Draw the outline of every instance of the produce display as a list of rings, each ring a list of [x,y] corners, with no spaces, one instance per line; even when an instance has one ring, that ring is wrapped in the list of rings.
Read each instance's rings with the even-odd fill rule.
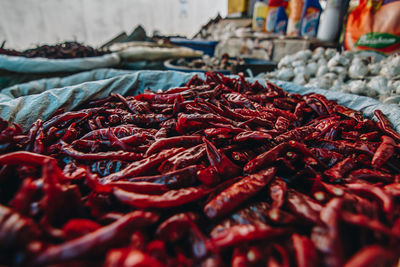
[[[249,83],[242,76],[232,79],[209,71],[204,81],[195,75],[186,85],[155,93],[150,90],[135,96],[112,95],[105,99],[91,101],[75,111],[58,111],[45,121],[37,120],[25,134],[18,125],[0,121],[0,265],[53,266],[352,266],[393,266],[399,261],[400,241],[400,136],[380,110],[375,111],[378,123],[363,117],[362,113],[345,107],[318,94],[290,94],[267,80],[264,86],[257,82]]]
[[[236,65],[245,64],[244,60],[239,58],[237,59],[230,59],[228,54],[224,54],[219,58],[215,57],[211,57],[205,54],[202,58],[194,59],[189,59],[181,58],[176,61],[177,65],[183,67],[193,69],[197,69],[209,71],[227,70],[234,73]]]
[[[32,58],[38,57],[42,57],[52,59],[62,59],[77,58],[90,57],[101,56],[110,52],[95,49],[89,46],[86,46],[77,42],[65,42],[60,44],[52,45],[43,45],[33,49],[29,49],[21,52],[19,51],[0,48],[0,55],[18,56]]]
[[[312,51],[308,50],[300,51],[293,55],[288,55],[281,59],[278,65],[278,69],[273,72],[267,73],[261,76],[270,79],[276,79],[293,82],[308,87],[314,87],[331,90],[336,90],[359,95],[364,95],[375,98],[385,103],[391,103],[400,104],[400,57],[398,54],[387,57],[378,62],[374,62],[371,58],[362,57],[354,52],[345,51],[340,53],[333,49],[325,49],[320,47]]]

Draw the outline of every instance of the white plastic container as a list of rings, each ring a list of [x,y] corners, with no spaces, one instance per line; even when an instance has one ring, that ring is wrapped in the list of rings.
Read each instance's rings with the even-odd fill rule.
[[[321,18],[318,31],[317,38],[323,41],[335,41],[339,34],[339,31],[341,27],[340,23],[342,23],[341,19],[341,6],[346,1],[342,0],[328,0],[327,5],[321,16]]]
[[[255,3],[253,13],[252,25],[252,29],[255,31],[264,31],[264,29],[265,21],[268,9],[268,5],[262,0],[259,0],[259,1]]]

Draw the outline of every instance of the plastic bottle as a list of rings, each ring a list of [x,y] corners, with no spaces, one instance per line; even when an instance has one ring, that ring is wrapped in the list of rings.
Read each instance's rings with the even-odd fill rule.
[[[321,16],[321,19],[318,31],[317,38],[324,41],[335,41],[338,39],[342,21],[341,16],[342,18],[342,10],[341,6],[345,4],[345,0],[328,0],[327,5],[324,11]]]
[[[304,4],[300,26],[300,36],[316,37],[317,36],[319,21],[322,10],[322,9],[318,0],[306,0]]]
[[[259,0],[254,6],[253,16],[252,23],[252,29],[255,31],[264,31],[265,20],[267,13],[268,7],[266,3],[262,0]]]
[[[289,5],[289,17],[287,29],[287,35],[292,36],[299,36],[300,34],[300,26],[301,18],[304,2],[303,0],[290,0]]]
[[[268,33],[272,33],[274,30],[278,9],[281,5],[282,4],[282,0],[269,0],[268,4],[268,8],[266,18],[265,27],[265,31]]]
[[[284,35],[286,34],[287,26],[288,22],[288,18],[285,10],[284,7],[280,6],[278,9],[276,19],[274,25],[274,30],[273,30],[275,34]]]

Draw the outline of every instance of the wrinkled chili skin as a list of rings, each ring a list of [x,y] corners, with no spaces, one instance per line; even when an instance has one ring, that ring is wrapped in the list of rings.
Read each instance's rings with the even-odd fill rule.
[[[253,195],[262,189],[273,177],[276,171],[275,167],[267,169],[267,170],[245,177],[240,181],[234,184],[223,191],[212,200],[204,206],[204,211],[206,215],[210,218],[218,217],[227,213],[231,211],[245,200]]]
[[[375,111],[378,123],[363,117],[362,113],[346,107],[315,93],[304,95],[288,93],[268,81],[263,85],[258,81],[249,84],[241,73],[234,79],[221,74],[208,72],[203,80],[194,75],[187,84],[160,92],[147,90],[135,96],[114,94],[107,98],[92,101],[73,111],[58,110],[49,118],[36,121],[25,134],[19,126],[0,119],[0,265],[11,266],[75,265],[80,266],[281,266],[367,266],[371,264],[393,266],[399,261],[400,241],[400,137],[382,111]]]

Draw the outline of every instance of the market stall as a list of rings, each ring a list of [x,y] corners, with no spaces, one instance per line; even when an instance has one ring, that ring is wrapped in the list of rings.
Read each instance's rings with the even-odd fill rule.
[[[361,1],[357,7],[347,1],[271,1],[228,1],[228,17],[212,17],[193,37],[158,33],[148,36],[140,25],[129,35],[121,34],[94,48],[77,43],[42,46],[33,50],[19,51],[8,48],[0,50],[0,68],[18,75],[52,73],[2,87],[0,94],[0,266],[7,266],[261,266],[390,266],[397,266],[400,262],[400,81],[399,32],[388,25],[399,25],[400,1],[382,2],[378,5]],[[380,24],[379,15],[390,7],[386,25]],[[344,25],[328,23],[332,18],[346,18]],[[379,34],[366,27],[375,21]],[[347,36],[342,47],[341,33]],[[357,29],[354,20],[363,22]]]

